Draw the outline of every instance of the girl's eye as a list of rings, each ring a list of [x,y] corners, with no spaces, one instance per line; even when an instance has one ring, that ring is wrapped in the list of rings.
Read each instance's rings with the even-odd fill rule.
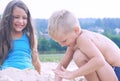
[[[23,19],[27,19],[27,17],[23,17]]]
[[[20,17],[16,16],[13,16],[13,18],[17,18],[16,19]]]
[[[14,19],[19,19],[21,17],[17,16],[13,16]],[[28,18],[26,17],[22,17],[22,19],[26,20]]]

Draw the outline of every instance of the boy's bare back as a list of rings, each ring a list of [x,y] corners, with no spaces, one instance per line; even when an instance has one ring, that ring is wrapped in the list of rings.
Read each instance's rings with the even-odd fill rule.
[[[93,32],[85,30],[82,30],[82,32],[78,39],[79,40],[85,40],[83,41],[87,40],[86,41],[90,40],[92,44],[93,43],[96,47],[98,50],[99,48],[99,50],[104,57],[107,62],[113,66],[120,66],[120,58],[119,60],[120,56],[120,50],[118,46],[112,41],[103,35],[102,35],[98,33]],[[83,45],[85,46],[83,47],[89,47],[87,46]],[[89,56],[89,52],[88,54],[85,54]],[[78,41],[79,44],[81,41]],[[80,48],[82,47],[80,46],[79,46]]]

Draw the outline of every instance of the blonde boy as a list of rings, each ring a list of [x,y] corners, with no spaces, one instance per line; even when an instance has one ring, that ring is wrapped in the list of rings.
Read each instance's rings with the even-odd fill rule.
[[[120,67],[120,51],[117,45],[111,41],[111,40],[104,36],[100,34],[93,32],[81,29],[79,23],[78,19],[69,11],[65,10],[61,10],[53,13],[49,20],[48,25],[48,32],[51,37],[52,38],[62,46],[67,46],[67,48],[66,52],[64,56],[57,67],[54,71],[55,75],[55,81],[62,81],[63,77],[65,79],[72,79],[81,76],[86,76],[84,77],[88,80],[86,81],[118,81],[118,80],[112,66],[116,66]],[[79,68],[73,71],[69,71],[65,69],[73,58],[74,61],[78,67]]]

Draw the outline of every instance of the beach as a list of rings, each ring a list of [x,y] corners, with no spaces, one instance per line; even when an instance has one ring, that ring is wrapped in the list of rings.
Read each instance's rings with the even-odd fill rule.
[[[42,75],[44,75],[48,77],[49,77],[50,81],[54,81],[54,74],[52,70],[53,69],[55,69],[57,67],[58,63],[54,62],[43,62],[41,63],[42,69],[41,67],[42,73]],[[67,69],[68,70],[72,71],[73,70],[77,69],[77,67],[73,61],[69,64],[69,65]],[[72,80],[67,80],[63,79],[62,81],[86,81],[84,77],[82,76],[80,77],[78,77]]]
[[[54,74],[52,70],[56,68],[58,64],[59,63],[53,62],[41,62],[41,75],[38,74],[37,71],[33,70],[34,69],[29,69],[21,70],[13,68],[10,68],[0,71],[0,81],[54,81]],[[78,77],[74,79],[70,80],[63,79],[62,81],[86,81],[84,77],[82,76],[80,77]],[[71,71],[78,68],[77,67],[74,63],[75,62],[71,62],[68,67],[67,70],[71,70]]]

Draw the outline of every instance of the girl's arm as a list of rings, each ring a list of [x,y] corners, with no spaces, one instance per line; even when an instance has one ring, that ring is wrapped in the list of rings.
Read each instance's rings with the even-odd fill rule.
[[[35,42],[34,47],[32,51],[32,62],[35,68],[40,75],[41,72],[41,65],[39,57],[39,54],[37,48],[38,43],[37,42],[37,37],[35,35]]]
[[[40,75],[41,72],[41,64],[39,59],[39,55],[38,51],[34,50],[33,49],[32,56],[32,62],[35,68]]]

